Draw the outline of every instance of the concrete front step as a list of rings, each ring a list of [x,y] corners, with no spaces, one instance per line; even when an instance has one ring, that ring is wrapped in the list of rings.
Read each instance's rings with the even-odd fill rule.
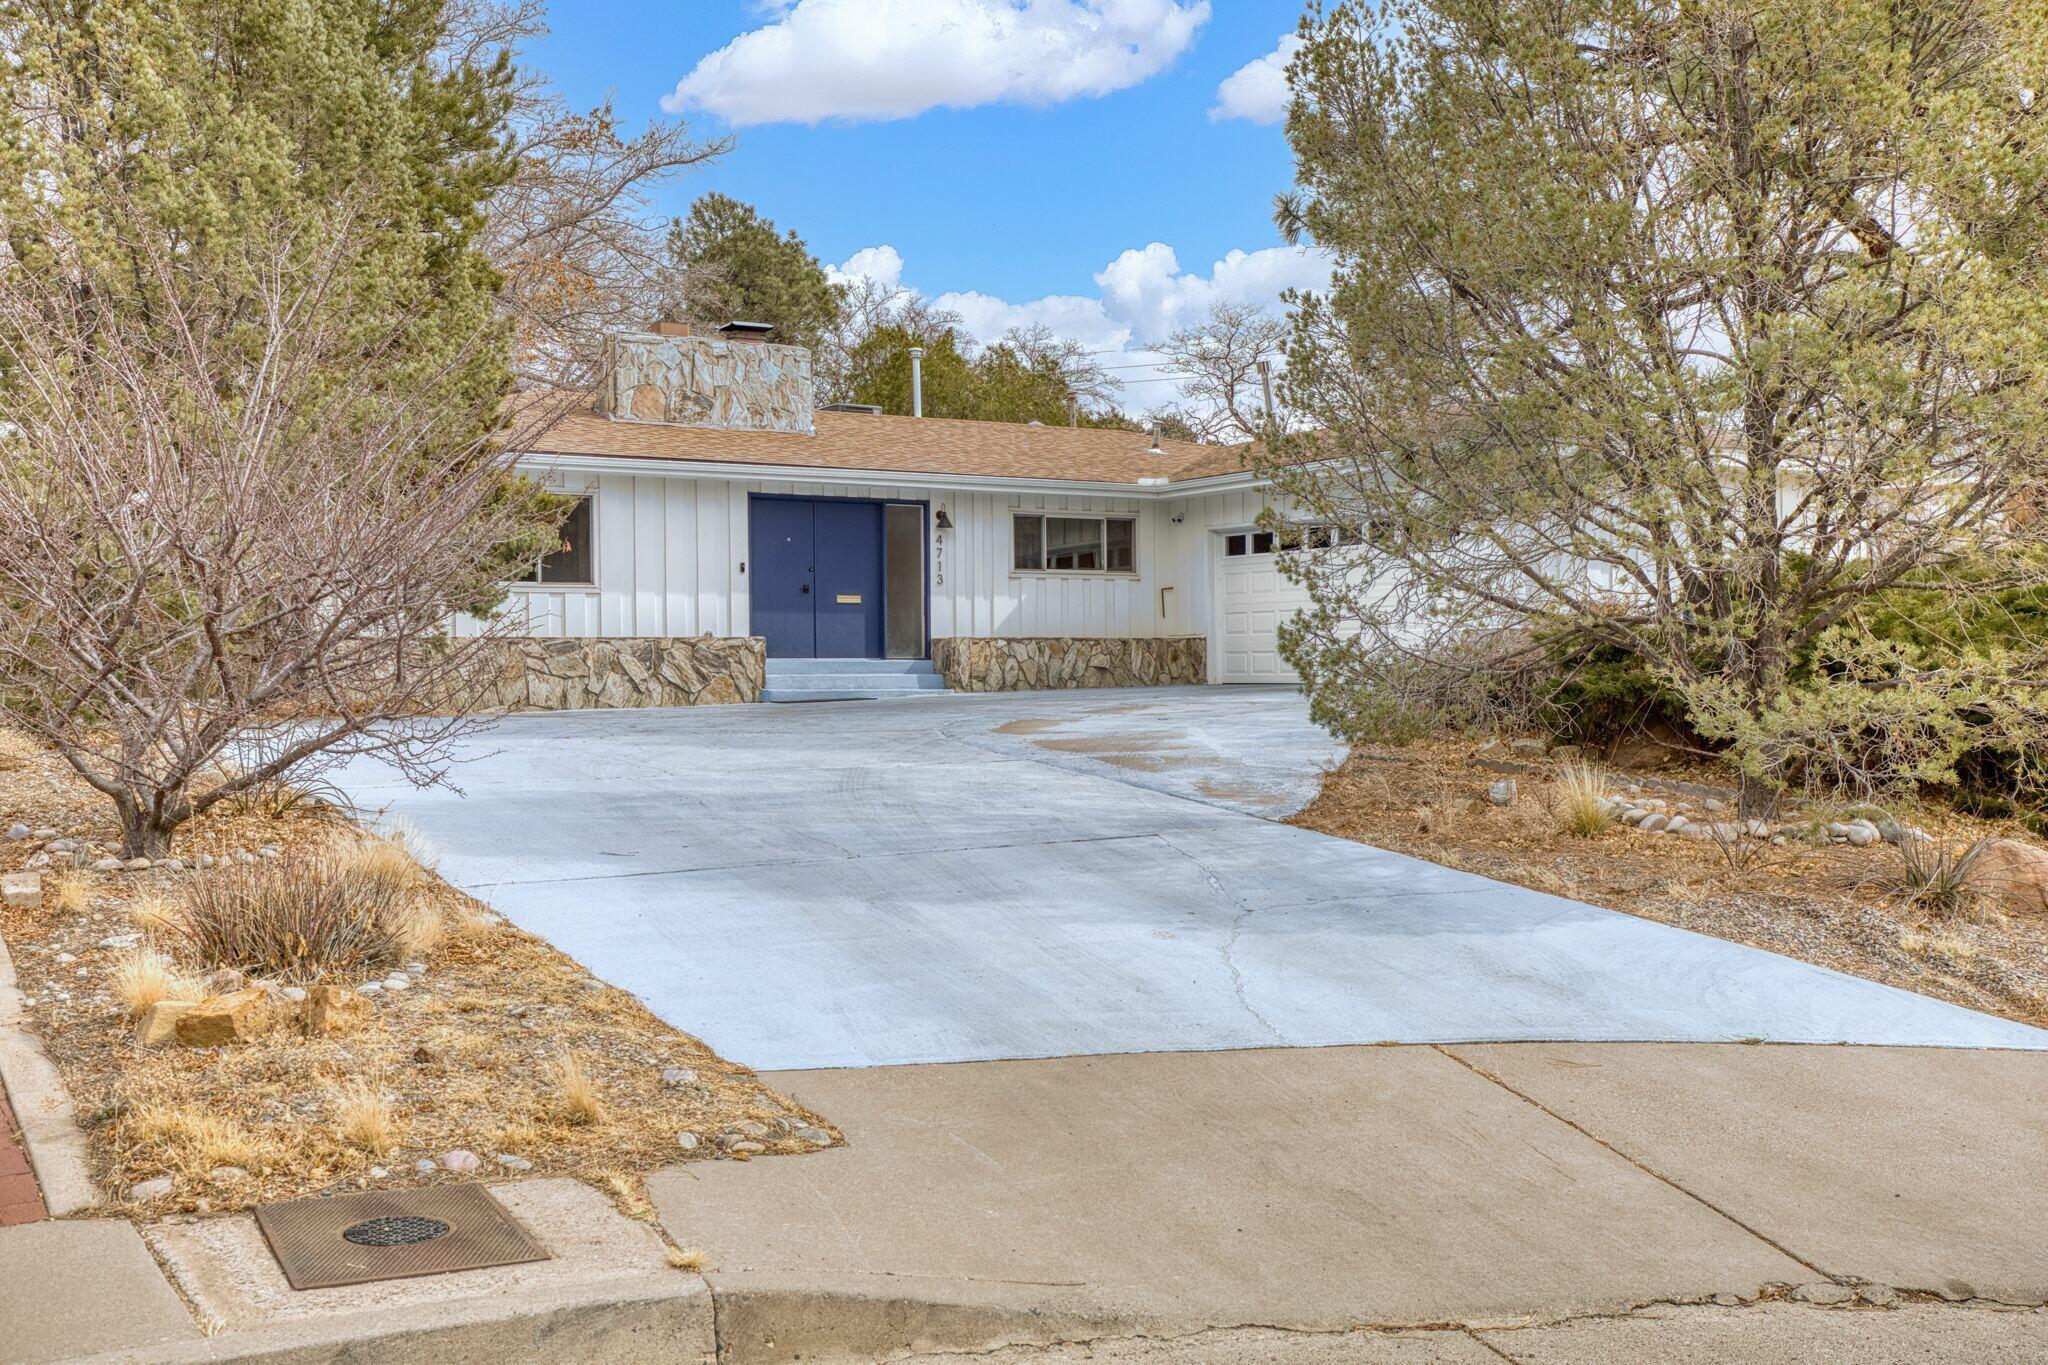
[[[769,660],[762,701],[774,703],[880,699],[946,693],[950,691],[929,660],[816,659],[812,660]]]
[[[859,674],[865,676],[878,676],[898,674],[919,675],[934,675],[936,671],[931,661],[926,659],[770,659],[767,664],[769,677],[786,676],[793,677],[812,674]]]
[[[797,691],[817,690],[908,691],[947,691],[944,679],[934,675],[885,674],[881,675],[849,674],[806,674],[783,676],[771,672],[765,681],[769,689]]]

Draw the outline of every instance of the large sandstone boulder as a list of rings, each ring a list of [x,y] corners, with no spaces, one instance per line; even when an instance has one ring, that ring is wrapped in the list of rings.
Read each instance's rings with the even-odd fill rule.
[[[180,1046],[209,1047],[249,1041],[270,1031],[277,1021],[276,1010],[267,992],[258,987],[206,999],[193,1005],[176,1019],[175,1036]]]
[[[1972,875],[1974,885],[2009,909],[2025,913],[2048,914],[2048,852],[2015,840],[1996,839],[1987,842],[1978,855]]]

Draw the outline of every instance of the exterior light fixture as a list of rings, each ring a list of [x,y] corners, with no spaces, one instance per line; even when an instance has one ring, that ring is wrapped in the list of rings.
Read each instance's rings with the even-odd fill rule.
[[[935,523],[935,528],[940,531],[954,530],[953,524],[946,510],[942,506],[937,513]]]

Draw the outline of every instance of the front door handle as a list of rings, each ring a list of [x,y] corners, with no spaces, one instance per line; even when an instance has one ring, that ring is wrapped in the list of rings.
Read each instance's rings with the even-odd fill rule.
[[[800,590],[802,594],[808,594],[812,591],[810,585],[806,584],[801,586]]]

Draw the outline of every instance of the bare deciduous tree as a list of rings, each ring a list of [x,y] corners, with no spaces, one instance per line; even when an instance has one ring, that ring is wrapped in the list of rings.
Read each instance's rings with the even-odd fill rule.
[[[1200,325],[1175,331],[1158,347],[1186,400],[1169,414],[1193,432],[1198,440],[1217,442],[1251,441],[1263,431],[1271,415],[1266,412],[1260,363],[1278,358],[1289,331],[1287,321],[1256,305],[1218,301]]]
[[[647,195],[664,179],[724,155],[734,144],[731,138],[696,139],[683,122],[652,122],[636,135],[623,128],[609,100],[588,111],[573,110],[542,74],[523,68],[515,85],[510,120],[514,173],[491,201],[482,247],[505,278],[501,304],[515,325],[514,365],[526,384],[565,386],[581,385],[606,336],[651,322],[668,299],[695,293],[705,281],[684,276],[666,259],[663,224],[651,218]],[[443,12],[449,30],[442,57],[454,65],[483,67],[498,53],[514,54],[547,32],[544,0],[449,0]]]
[[[493,630],[459,641],[446,632],[452,611],[488,595],[504,546],[531,536],[548,514],[513,480],[500,442],[476,435],[497,429],[500,392],[460,381],[465,355],[422,367],[407,353],[408,316],[368,319],[333,305],[354,265],[354,226],[345,208],[201,270],[164,230],[136,227],[124,247],[141,268],[129,308],[104,308],[56,270],[26,269],[0,256],[0,691],[11,718],[51,745],[118,810],[125,856],[164,856],[179,825],[235,793],[361,754],[376,754],[429,783],[492,667]],[[489,328],[471,346],[501,344]]]
[[[826,330],[813,362],[821,402],[852,402],[857,373],[857,356],[866,341],[884,329],[899,329],[905,334],[928,343],[947,331],[961,327],[959,315],[938,308],[913,288],[864,276],[842,281],[842,309],[836,324]]]

